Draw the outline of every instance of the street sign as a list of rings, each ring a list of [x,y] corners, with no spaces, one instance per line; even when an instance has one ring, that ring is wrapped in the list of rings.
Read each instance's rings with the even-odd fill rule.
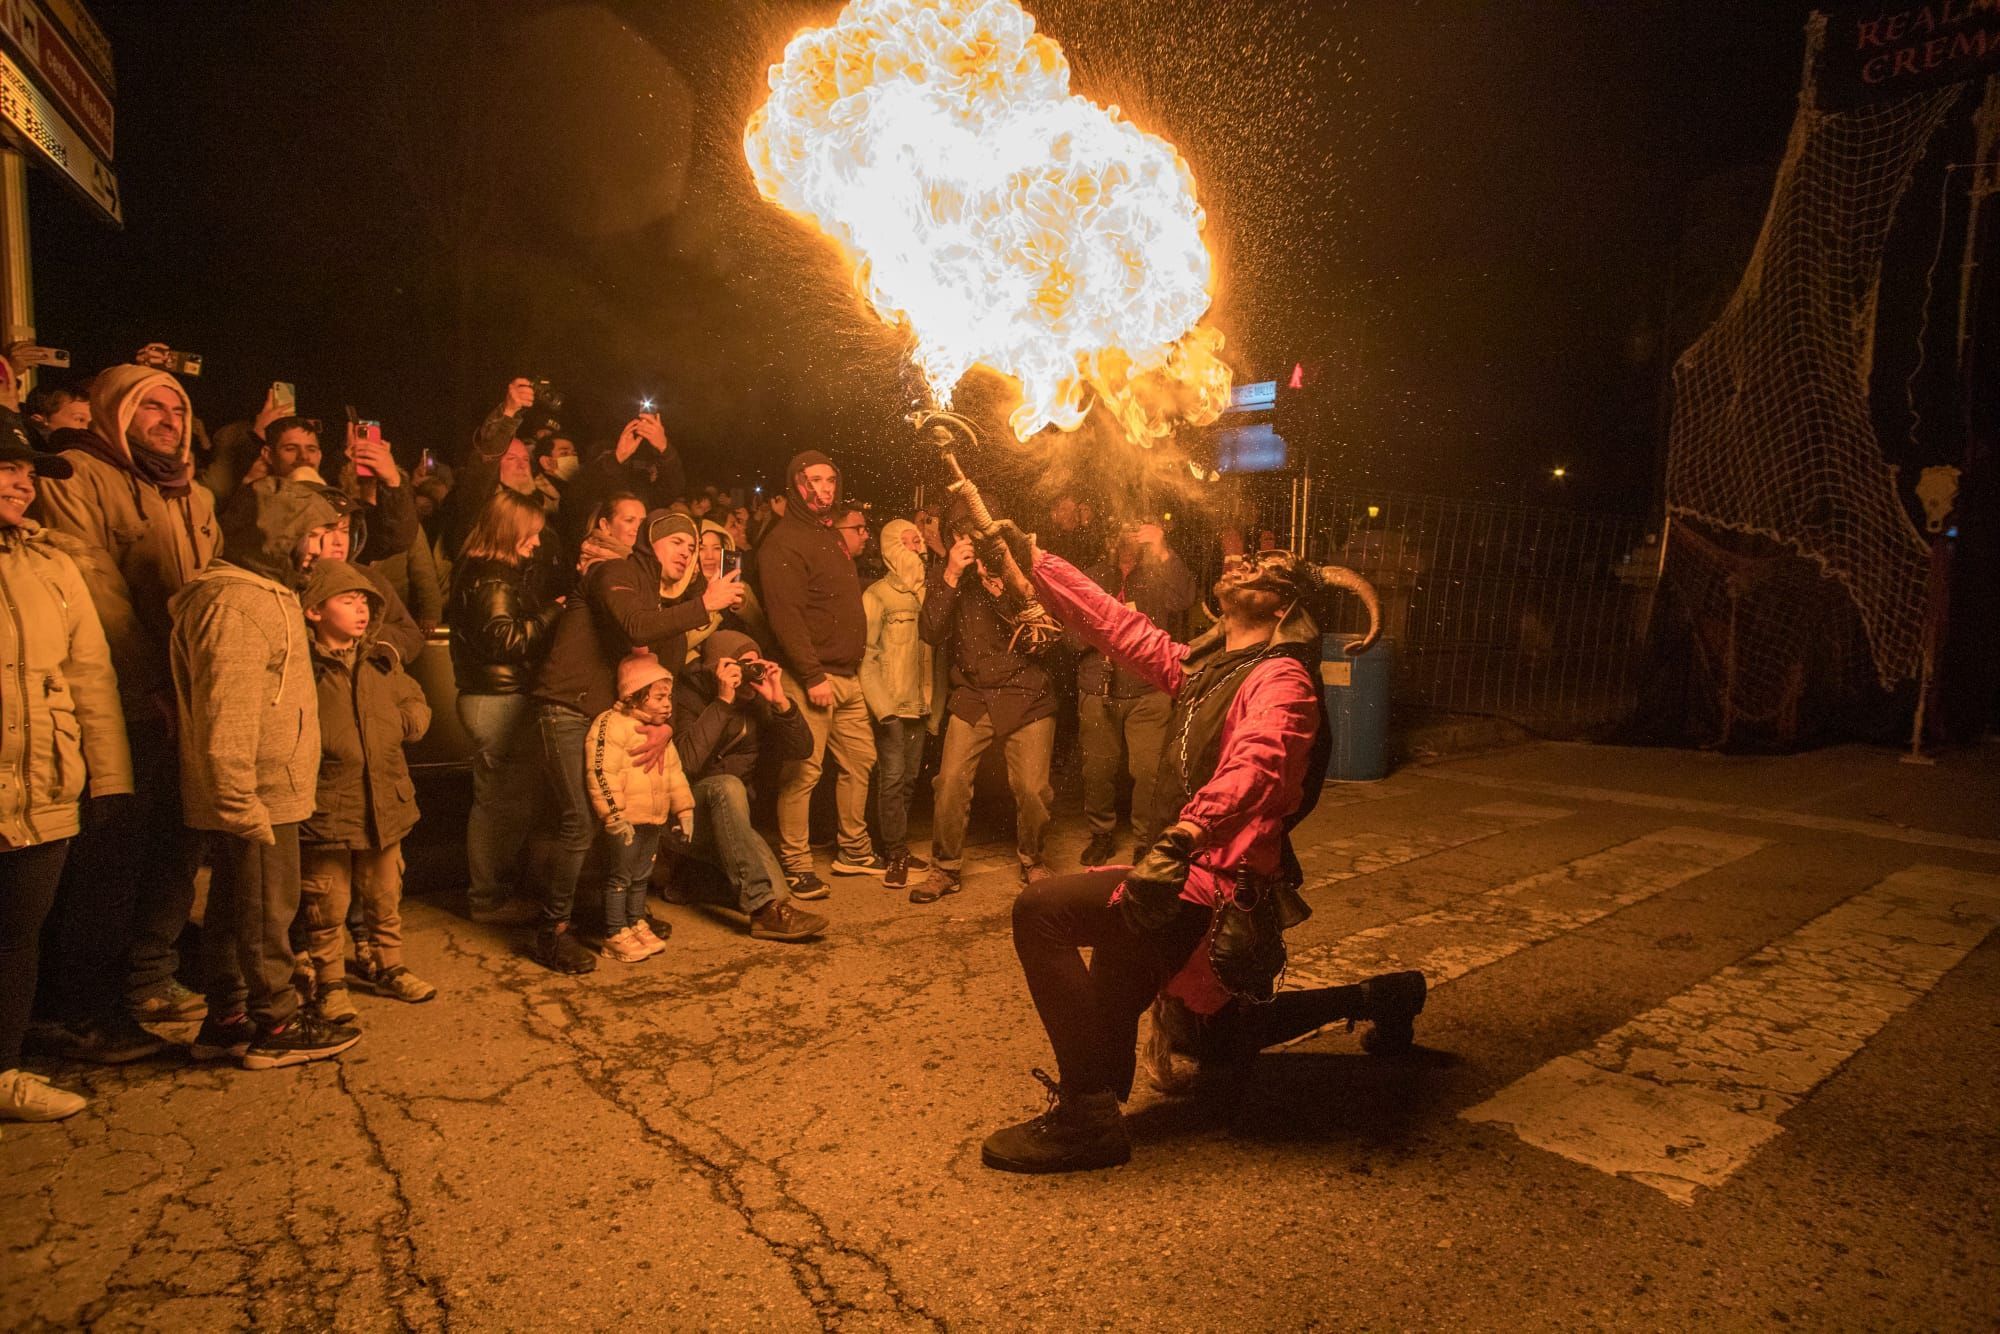
[[[0,53],[0,130],[50,166],[109,221],[122,227],[122,216],[117,183],[109,163],[99,156],[84,135],[44,98],[27,72],[4,53]]]

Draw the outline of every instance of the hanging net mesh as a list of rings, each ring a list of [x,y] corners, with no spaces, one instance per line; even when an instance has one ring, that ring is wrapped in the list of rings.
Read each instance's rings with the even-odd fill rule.
[[[1816,107],[1813,79],[1825,22],[1816,15],[1809,25],[1806,73],[1798,110],[1763,227],[1742,281],[1718,320],[1676,363],[1666,491],[1669,512],[1739,532],[1764,536],[1813,563],[1847,592],[1859,613],[1875,675],[1884,690],[1917,674],[1928,553],[1898,496],[1896,471],[1883,462],[1868,403],[1876,309],[1884,248],[1897,207],[1929,142],[1962,93],[1962,86],[1906,95],[1849,111]],[[1759,635],[1733,649],[1734,681],[1778,681],[1794,673],[1799,645],[1783,636]]]

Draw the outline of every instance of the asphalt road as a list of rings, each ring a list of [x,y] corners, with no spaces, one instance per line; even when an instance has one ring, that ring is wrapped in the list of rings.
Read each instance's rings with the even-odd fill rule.
[[[121,1070],[57,1072],[96,1101],[67,1123],[6,1128],[0,1142],[0,1326],[219,1328],[903,1328],[1993,1328],[2000,1316],[2000,752],[1993,747],[1922,770],[1859,748],[1766,760],[1544,745],[1406,771],[1379,785],[1335,790],[1300,834],[1316,915],[1292,935],[1294,981],[1341,980],[1385,966],[1423,966],[1435,985],[1411,1057],[1378,1061],[1341,1030],[1265,1056],[1235,1098],[1134,1097],[1134,1162],[1111,1172],[1031,1180],[983,1170],[977,1146],[989,1129],[1040,1108],[1030,1068],[1051,1063],[1014,963],[1006,925],[1015,879],[995,846],[960,897],[917,909],[868,880],[836,879],[830,939],[808,948],[755,943],[694,910],[674,908],[671,952],[647,964],[557,979],[436,901],[409,905],[411,963],[445,990],[421,1008],[361,997],[365,1040],[337,1063],[259,1074],[161,1059]],[[1070,817],[1056,852],[1074,858],[1083,831]]]

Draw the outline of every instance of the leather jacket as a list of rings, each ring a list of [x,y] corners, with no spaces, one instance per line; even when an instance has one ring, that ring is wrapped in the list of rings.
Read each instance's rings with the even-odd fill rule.
[[[524,567],[481,558],[455,573],[447,611],[454,676],[459,693],[504,694],[520,693],[529,687],[553,640],[553,628],[562,604],[538,600]]]

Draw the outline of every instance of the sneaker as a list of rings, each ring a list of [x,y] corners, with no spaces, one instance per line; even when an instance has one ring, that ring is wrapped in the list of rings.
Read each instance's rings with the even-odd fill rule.
[[[982,1161],[992,1169],[1023,1173],[1056,1173],[1104,1168],[1125,1164],[1130,1158],[1130,1144],[1115,1094],[1108,1091],[1082,1094],[1067,1093],[1041,1069],[1033,1072],[1048,1090],[1048,1107],[1041,1115],[992,1133],[982,1146]]]
[[[61,1052],[65,1059],[103,1065],[123,1064],[157,1054],[167,1046],[166,1042],[142,1027],[124,1010],[120,1009],[103,1018],[67,1026]]]
[[[938,868],[932,870],[922,883],[910,889],[907,900],[914,904],[925,904],[934,902],[945,896],[959,892],[961,888],[959,873]]]
[[[576,940],[565,924],[557,927],[545,927],[536,933],[530,949],[530,958],[555,972],[571,975],[587,974],[596,968],[596,958]]]
[[[1020,878],[1024,888],[1051,877],[1052,873],[1043,862],[1021,863],[1020,872]]]
[[[909,868],[916,871],[927,871],[931,868],[928,860],[923,857],[910,852],[906,857]]]
[[[1092,836],[1081,855],[1080,862],[1086,868],[1103,866],[1112,864],[1116,849],[1114,835],[1107,833],[1100,833]]]
[[[1373,977],[1364,982],[1363,1017],[1372,1021],[1370,1029],[1362,1036],[1362,1047],[1372,1055],[1391,1055],[1409,1050],[1414,1044],[1413,1020],[1423,1010],[1427,996],[1427,985],[1423,973],[1416,971],[1401,971]]]
[[[205,1014],[207,1006],[205,997],[184,985],[175,977],[163,982],[129,994],[126,1001],[127,1009],[135,1020],[146,1022],[172,1022],[199,1019]]]
[[[598,952],[601,957],[625,963],[638,963],[651,956],[651,952],[633,928],[627,927],[607,936],[600,946]]]
[[[377,972],[374,987],[376,994],[407,1003],[423,1003],[435,998],[439,991],[436,986],[421,978],[402,965],[395,965]]]
[[[795,909],[788,902],[773,900],[751,916],[751,934],[754,939],[787,942],[802,942],[819,936],[829,924],[825,917]]]
[[[662,946],[670,939],[673,929],[672,923],[647,912],[641,923]]]
[[[647,921],[643,919],[633,924],[629,931],[644,948],[648,958],[666,951],[667,945],[658,935],[652,931]]]
[[[848,875],[862,875],[880,877],[884,875],[888,865],[883,858],[871,852],[864,857],[853,858],[842,855],[836,855],[831,864],[830,870],[835,874]]]
[[[786,881],[790,897],[797,899],[810,901],[826,898],[830,892],[829,887],[811,870],[798,873],[786,872]]]
[[[343,983],[332,983],[318,988],[313,1003],[320,1017],[333,1024],[346,1024],[358,1018],[358,1012],[353,1003],[347,986]]]
[[[907,886],[910,867],[910,856],[905,852],[893,852],[887,857],[884,878],[885,887],[892,889],[902,889]]]
[[[529,926],[539,920],[541,913],[538,906],[524,899],[510,899],[491,907],[473,907],[469,914],[472,921],[479,924],[512,927]]]
[[[248,1049],[256,1035],[254,1026],[244,1013],[237,1014],[219,1019],[212,1015],[205,1018],[189,1050],[191,1058],[196,1061],[210,1061],[225,1058],[240,1059]]]
[[[87,1107],[87,1098],[52,1086],[44,1077],[24,1070],[14,1069],[0,1073],[0,1119],[30,1122],[46,1122],[65,1118]]]
[[[242,1068],[253,1070],[275,1069],[329,1058],[347,1050],[359,1041],[361,1034],[357,1028],[329,1023],[309,1010],[302,1010],[289,1021],[272,1029],[258,1032],[241,1057]]]

